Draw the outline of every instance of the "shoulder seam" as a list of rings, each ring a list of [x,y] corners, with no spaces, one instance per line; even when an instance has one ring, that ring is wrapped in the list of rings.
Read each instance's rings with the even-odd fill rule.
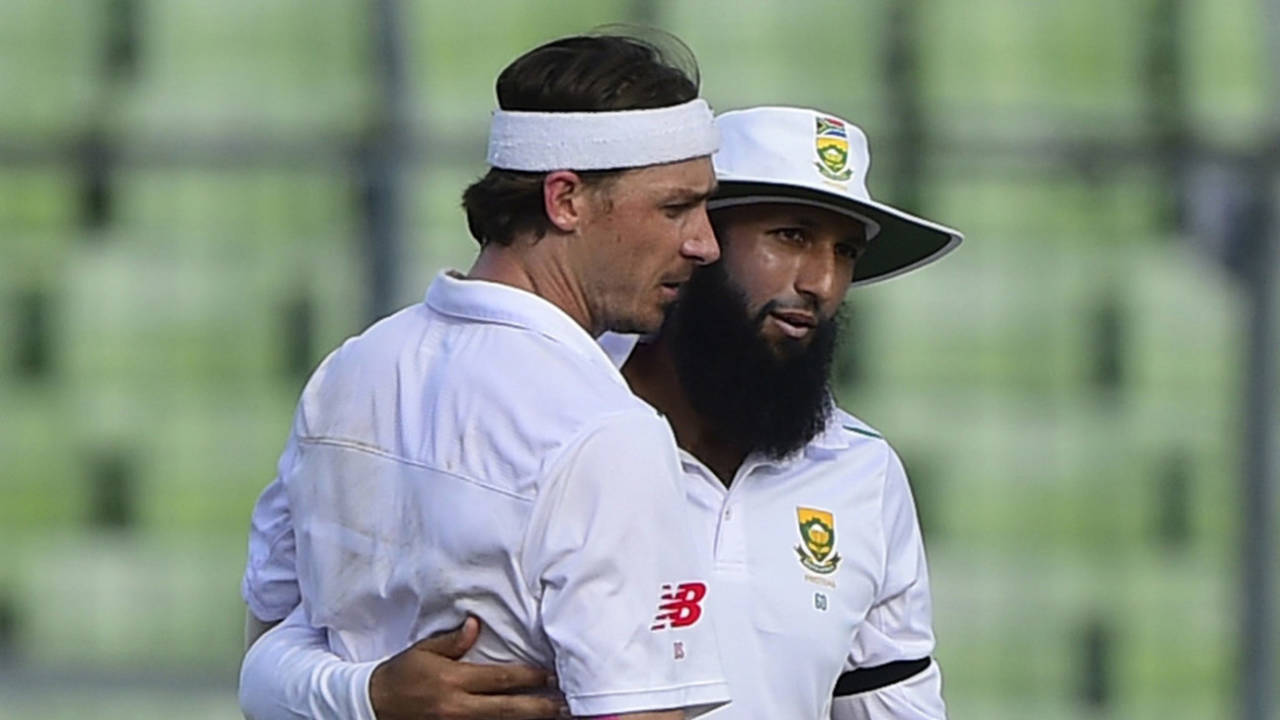
[[[337,447],[383,458],[398,463],[428,470],[455,478],[486,490],[525,502],[533,502],[534,497],[524,495],[480,481],[474,478],[418,461],[403,457],[379,447],[355,440],[322,436],[299,437],[299,444],[322,445]]]

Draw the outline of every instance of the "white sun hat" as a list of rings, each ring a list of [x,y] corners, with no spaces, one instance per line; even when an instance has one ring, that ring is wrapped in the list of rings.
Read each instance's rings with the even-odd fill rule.
[[[870,244],[856,263],[852,286],[864,285],[897,276],[937,260],[960,244],[963,238],[960,232],[872,200],[865,184],[870,161],[867,139],[861,128],[835,116],[812,109],[766,106],[726,112],[715,118],[720,134],[720,149],[713,157],[719,187],[707,207],[711,209],[768,202],[795,203],[822,207],[855,218],[867,225]]]

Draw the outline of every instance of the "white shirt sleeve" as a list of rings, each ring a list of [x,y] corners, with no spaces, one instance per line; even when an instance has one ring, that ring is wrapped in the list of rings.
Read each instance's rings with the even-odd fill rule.
[[[931,663],[927,669],[892,685],[860,694],[833,698],[831,720],[937,720],[946,718],[946,711],[941,694],[941,674],[937,663]]]
[[[884,493],[883,524],[885,532],[885,575],[876,601],[858,632],[846,666],[847,670],[869,672],[876,668],[887,669],[895,664],[930,658],[935,646],[927,565],[923,542],[914,502],[901,460],[890,450]],[[936,661],[931,661],[927,668],[907,678],[874,690],[833,698],[832,720],[943,720],[947,715],[941,692],[941,674]]]
[[[299,585],[295,567],[296,543],[286,488],[282,480],[290,471],[298,456],[298,440],[299,418],[295,417],[294,425],[278,463],[276,476],[259,497],[253,510],[248,543],[248,557],[241,585],[241,594],[250,610],[258,619],[269,622],[283,619],[300,603]]]
[[[299,720],[328,717],[334,720],[375,720],[369,694],[369,679],[381,660],[358,663],[343,660],[329,649],[326,632],[309,626],[303,607],[298,607],[280,624],[260,637],[248,651],[242,663],[239,692],[240,707],[248,720]]]
[[[553,648],[560,686],[574,715],[602,715],[684,707],[696,715],[728,700],[716,640],[703,600],[708,589],[710,549],[700,547],[680,484],[681,472],[670,428],[650,410],[639,410],[616,415],[572,447],[558,461],[533,510],[523,556],[526,579],[539,602],[544,631]]]
[[[522,562],[531,591],[538,597],[542,627],[553,648],[561,686],[575,715],[602,715],[684,707],[691,718],[728,700],[711,621],[702,613],[707,588],[709,549],[700,547],[688,519],[671,432],[650,410],[617,415],[565,452],[539,496],[526,536]],[[331,633],[310,627],[304,604],[257,642],[246,656],[241,672],[241,704],[251,720],[271,720],[309,717],[370,718],[368,680],[377,662],[352,663],[330,650]]]

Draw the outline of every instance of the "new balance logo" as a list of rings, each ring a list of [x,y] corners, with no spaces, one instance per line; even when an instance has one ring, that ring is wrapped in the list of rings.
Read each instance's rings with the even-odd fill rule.
[[[700,582],[689,582],[676,585],[662,584],[658,611],[650,629],[654,631],[669,628],[687,627],[697,622],[703,613],[700,604],[706,594],[706,585]]]

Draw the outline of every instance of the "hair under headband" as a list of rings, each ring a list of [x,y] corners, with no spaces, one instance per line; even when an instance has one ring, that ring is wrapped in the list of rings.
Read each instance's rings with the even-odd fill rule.
[[[653,109],[595,112],[535,112],[495,110],[491,122],[487,159],[492,168],[520,171],[597,170],[630,168],[678,161],[712,154],[718,149],[719,137],[710,107],[700,98],[678,105]]]

